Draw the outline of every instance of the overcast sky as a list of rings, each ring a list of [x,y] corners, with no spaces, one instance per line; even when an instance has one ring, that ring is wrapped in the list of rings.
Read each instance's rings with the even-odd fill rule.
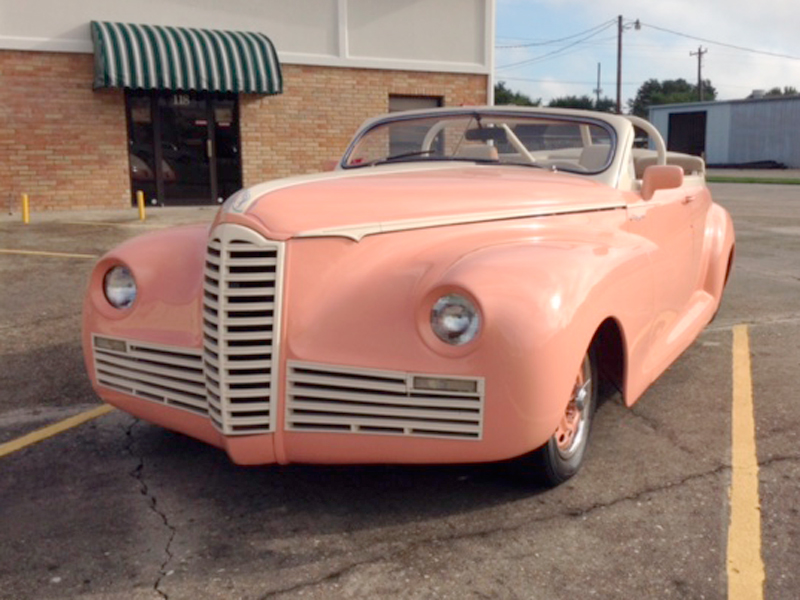
[[[697,81],[697,57],[689,56],[701,46],[709,51],[703,56],[703,78],[711,80],[718,92],[718,99],[744,98],[754,89],[790,86],[800,89],[800,0],[596,0],[497,0],[497,20],[495,62],[495,77],[509,87],[545,101],[563,95],[594,95],[597,78],[597,62],[601,63],[603,96],[616,99],[616,80],[617,16],[621,14],[627,26],[623,35],[623,102],[634,96],[639,86],[647,79],[685,79],[693,83]],[[723,43],[796,58],[784,58],[739,50],[709,42]],[[701,41],[661,31],[656,28],[665,29],[710,41]],[[638,19],[642,29],[636,30],[632,23]],[[503,67],[522,62],[519,66]]]

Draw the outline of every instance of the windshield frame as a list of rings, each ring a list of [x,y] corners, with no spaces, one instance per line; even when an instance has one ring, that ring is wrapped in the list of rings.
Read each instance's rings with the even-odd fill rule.
[[[613,124],[603,119],[590,114],[582,115],[575,115],[538,111],[534,109],[522,111],[477,107],[473,109],[440,109],[392,113],[376,119],[361,128],[348,145],[339,163],[339,169],[348,170],[403,163],[466,162],[484,165],[542,167],[579,175],[598,175],[605,172],[614,164],[616,156],[620,150],[617,130]],[[609,137],[610,148],[604,165],[598,169],[587,171],[572,170],[566,167],[552,167],[535,163],[521,162],[507,162],[455,156],[439,157],[428,157],[424,154],[418,157],[407,156],[393,161],[389,155],[383,159],[367,161],[361,164],[348,164],[353,153],[363,139],[379,128],[384,128],[396,123],[426,119],[447,119],[470,118],[480,121],[485,118],[495,119],[499,117],[516,121],[542,119],[559,124],[570,124],[594,126],[601,128]]]

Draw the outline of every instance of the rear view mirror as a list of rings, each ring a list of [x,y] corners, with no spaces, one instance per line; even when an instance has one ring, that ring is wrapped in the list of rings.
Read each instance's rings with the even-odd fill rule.
[[[641,195],[644,200],[651,200],[656,191],[668,189],[674,189],[682,186],[684,181],[684,172],[681,167],[673,165],[651,165],[645,169],[643,176],[641,190]]]
[[[498,127],[483,127],[485,128],[471,129],[467,130],[465,134],[466,141],[479,141],[483,142],[492,141],[496,144],[505,144],[508,140],[505,129]]]

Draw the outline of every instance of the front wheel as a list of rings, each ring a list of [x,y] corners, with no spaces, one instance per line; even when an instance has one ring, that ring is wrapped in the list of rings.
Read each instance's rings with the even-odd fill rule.
[[[572,394],[556,431],[544,446],[535,451],[531,457],[540,477],[545,484],[552,487],[561,484],[577,473],[583,461],[588,443],[590,431],[597,402],[597,391],[598,385],[596,363],[591,347],[584,357],[578,370],[573,388]]]

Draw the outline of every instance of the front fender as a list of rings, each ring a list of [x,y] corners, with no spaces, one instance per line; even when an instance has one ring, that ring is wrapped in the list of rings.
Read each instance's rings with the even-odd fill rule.
[[[288,359],[445,375],[485,377],[487,394],[485,421],[486,443],[494,448],[496,459],[521,454],[546,442],[554,431],[570,397],[580,363],[598,327],[608,316],[615,316],[635,339],[651,317],[652,293],[646,249],[641,240],[623,232],[588,233],[581,239],[569,239],[568,235],[545,237],[541,229],[519,229],[479,246],[464,242],[464,233],[442,234],[433,245],[429,234],[415,232],[370,238],[358,243],[338,238],[290,242],[287,288],[287,321],[285,345]],[[468,294],[480,308],[484,324],[476,341],[461,347],[450,346],[430,335],[430,307],[441,295],[454,291]]]
[[[83,309],[83,348],[91,348],[89,334],[94,333],[143,340],[168,345],[198,348],[202,346],[201,308],[205,249],[208,232],[208,225],[195,225],[150,233],[129,240],[104,255],[95,266],[91,274]],[[111,306],[106,299],[103,289],[103,279],[108,270],[116,265],[128,266],[137,284],[137,298],[129,309],[120,310]]]
[[[558,378],[562,387],[554,394],[560,413],[566,402],[584,353],[603,322],[612,317],[620,329],[623,355],[619,359],[626,365],[629,353],[645,351],[648,343],[648,329],[653,309],[653,279],[646,244],[635,236],[619,232],[601,237],[572,240],[541,240],[535,243],[491,248],[471,254],[454,266],[442,279],[442,285],[465,289],[479,301],[486,320],[484,335],[515,361],[517,370],[526,368]],[[645,384],[629,370],[624,377],[623,392],[629,391],[635,396]]]

